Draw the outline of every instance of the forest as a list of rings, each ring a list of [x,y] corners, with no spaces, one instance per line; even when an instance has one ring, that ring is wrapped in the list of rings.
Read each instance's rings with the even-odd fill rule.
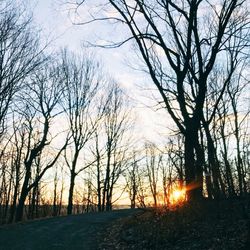
[[[250,207],[250,87],[249,63],[250,31],[249,0],[175,0],[138,0],[72,1],[69,8],[78,18],[75,24],[84,26],[99,22],[124,30],[123,37],[118,37],[116,41],[100,44],[90,41],[92,49],[86,48],[76,52],[66,48],[51,49],[51,42],[45,42],[33,20],[32,13],[26,10],[20,2],[1,0],[0,5],[0,225],[43,217],[109,211],[122,204],[134,208],[162,207],[167,208],[186,203],[237,199],[242,200]],[[171,131],[160,142],[144,140],[136,134],[137,125],[135,106],[129,95],[129,90],[123,88],[95,53],[95,47],[119,50],[123,45],[130,43],[142,66],[141,71],[151,79],[150,85],[158,95],[155,105],[173,122],[173,127],[164,129]],[[143,123],[140,128],[143,132]]]

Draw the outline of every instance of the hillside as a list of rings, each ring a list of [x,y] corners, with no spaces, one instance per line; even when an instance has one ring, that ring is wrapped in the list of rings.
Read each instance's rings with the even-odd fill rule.
[[[147,249],[158,250],[169,249],[173,250],[177,249],[186,250],[228,250],[249,249],[250,243],[250,205],[243,201],[235,200],[212,202],[206,201],[202,204],[197,205],[186,205],[182,207],[176,207],[171,210],[160,208],[143,210],[145,212],[134,217],[122,219],[117,223],[113,224],[112,230],[110,231],[100,249],[108,249],[131,250],[129,249],[143,250]]]

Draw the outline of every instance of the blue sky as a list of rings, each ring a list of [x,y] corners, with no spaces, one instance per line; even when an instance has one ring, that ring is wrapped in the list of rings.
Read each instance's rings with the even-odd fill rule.
[[[43,32],[47,36],[51,39],[55,40],[54,44],[58,47],[68,46],[71,49],[75,50],[79,49],[81,42],[81,32],[79,27],[72,25],[70,21],[67,17],[67,13],[64,9],[64,6],[57,1],[49,0],[36,0],[30,7],[34,9],[34,18],[36,23],[42,28]]]
[[[34,9],[34,17],[35,21],[42,29],[45,37],[54,40],[52,46],[56,51],[61,47],[67,47],[77,53],[81,48],[84,41],[101,41],[100,39],[118,39],[123,35],[124,30],[115,29],[113,26],[106,23],[97,23],[90,25],[79,26],[73,25],[68,15],[68,11],[65,5],[62,5],[62,0],[36,0],[34,1],[30,0],[31,9]],[[128,62],[134,62],[135,58],[133,50],[130,45],[126,45],[121,48],[115,49],[106,49],[94,48],[98,59],[103,63],[105,70],[113,77],[126,89],[128,94],[135,101],[139,123],[143,126],[143,130],[139,129],[142,136],[148,139],[155,139],[159,131],[166,132],[166,127],[167,122],[166,115],[161,114],[157,115],[150,109],[146,108],[144,104],[151,105],[156,104],[147,97],[148,93],[142,90],[148,83],[151,87],[153,86],[147,78],[141,73],[136,72],[128,66]]]
[[[36,22],[42,29],[46,37],[54,40],[53,45],[56,49],[67,46],[70,50],[77,51],[81,50],[83,43],[88,41],[101,43],[105,42],[101,39],[119,40],[124,32],[124,30],[117,29],[113,26],[106,23],[97,23],[89,25],[85,25],[79,26],[73,25],[69,17],[69,12],[66,6],[62,4],[62,0],[35,0],[31,6],[34,8],[34,18]],[[142,81],[144,77],[142,74],[138,74],[127,65],[129,61],[133,60],[133,53],[131,50],[131,45],[124,45],[123,47],[116,49],[107,49],[95,48],[93,49],[96,53],[100,61],[102,61],[107,71],[126,87],[130,88],[134,87],[134,82]]]
[[[52,45],[57,49],[66,46],[70,49],[76,52],[80,50],[83,43],[87,41],[99,40],[106,33],[109,37],[112,32],[112,27],[108,25],[100,24],[79,26],[73,25],[68,15],[68,11],[65,5],[60,4],[60,0],[55,1],[51,0],[36,0],[36,4],[33,4],[34,12],[34,17],[37,24],[43,29],[43,33],[51,39],[55,40]],[[101,49],[95,48],[95,51],[100,60],[102,61],[106,68],[106,70],[118,80],[120,81],[126,79],[127,83],[122,83],[125,85],[131,84],[131,79],[130,75],[133,74],[135,78],[135,72],[131,72],[133,71],[125,65],[124,61],[127,59],[123,49],[123,52],[119,49],[112,50],[108,49]]]

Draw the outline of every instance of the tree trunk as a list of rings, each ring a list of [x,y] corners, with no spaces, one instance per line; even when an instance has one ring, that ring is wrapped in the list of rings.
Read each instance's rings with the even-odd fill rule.
[[[21,195],[20,196],[18,205],[16,210],[16,214],[15,221],[18,222],[22,220],[23,218],[23,214],[24,210],[25,202],[26,199],[28,194],[27,190],[22,189]]]
[[[16,166],[15,181],[13,197],[12,206],[11,204],[10,212],[9,223],[13,222],[16,210],[16,205],[18,196],[19,186],[20,170],[19,172],[20,168],[20,162],[19,160]]]
[[[187,199],[191,201],[196,201],[201,200],[203,196],[202,193],[203,186],[202,169],[201,167],[197,168],[195,160],[195,152],[196,144],[199,143],[197,139],[198,137],[198,132],[192,128],[192,123],[191,125],[191,129],[186,129],[184,148],[185,170],[186,179]]]
[[[101,202],[102,204],[101,198],[102,200],[101,193],[101,179],[100,174],[101,176],[100,171],[101,171],[100,168],[100,158],[98,154],[97,161],[97,194],[98,198],[97,196],[98,200],[98,212],[101,212],[102,210],[102,209]]]
[[[214,198],[218,198],[221,196],[221,192],[219,182],[220,176],[219,178],[220,173],[218,165],[218,163],[216,160],[216,149],[215,151],[213,140],[210,133],[208,126],[208,123],[207,125],[205,121],[204,123],[203,123],[206,135],[207,141],[207,149],[209,169],[212,173],[213,183],[213,194]]]
[[[54,191],[53,194],[54,192],[53,197],[53,211],[52,215],[55,216],[57,216],[58,209],[57,208],[57,186],[55,183],[54,187]]]
[[[33,188],[31,196],[31,203],[29,207],[29,219],[34,219],[35,208],[36,204],[36,197],[37,189],[37,185]]]
[[[228,187],[229,196],[234,197],[232,196],[236,196],[236,194],[234,184],[232,172],[232,170],[230,166],[230,164],[228,160],[228,152],[226,140],[226,137],[224,133],[224,127],[222,127],[221,130],[221,135],[223,147],[224,153],[223,151],[223,156],[226,172],[226,179]]]
[[[108,197],[107,198],[109,189],[108,188],[110,180],[110,162],[111,154],[110,149],[109,147],[107,154],[107,159],[106,174],[104,182],[103,192],[102,203],[102,211],[106,210],[105,209],[105,205],[107,201]]]
[[[70,215],[72,214],[73,206],[73,194],[74,190],[75,180],[76,175],[74,171],[71,171],[70,187],[69,190],[68,203],[67,210],[67,214]]]
[[[23,217],[23,213],[25,204],[25,201],[29,191],[28,189],[28,185],[30,178],[31,174],[30,169],[28,166],[27,168],[24,181],[21,192],[17,208],[16,212],[16,216],[15,221],[17,222],[21,221]]]
[[[18,185],[17,182],[14,189],[13,200],[10,210],[10,216],[8,222],[11,223],[13,222],[14,217],[16,210],[17,195],[18,191]]]

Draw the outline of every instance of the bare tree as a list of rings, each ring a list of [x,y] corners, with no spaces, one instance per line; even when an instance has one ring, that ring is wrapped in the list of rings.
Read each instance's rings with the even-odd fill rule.
[[[22,167],[23,155],[22,153],[24,149],[25,145],[25,131],[22,127],[23,119],[20,119],[18,123],[14,117],[13,116],[13,133],[14,135],[12,140],[13,150],[12,152],[14,152],[12,157],[13,161],[11,165],[13,181],[13,186],[14,190],[13,191],[11,204],[10,213],[8,221],[11,222],[13,221],[16,209],[17,202],[18,198],[18,194],[20,191],[20,183],[22,179]]]
[[[233,132],[236,142],[236,155],[235,160],[238,178],[239,190],[240,195],[246,194],[247,192],[246,173],[244,169],[243,156],[243,149],[241,145],[242,137],[242,127],[244,124],[245,119],[247,119],[249,115],[249,110],[246,109],[244,113],[240,111],[240,97],[242,97],[242,94],[245,89],[247,91],[246,87],[248,82],[247,82],[241,78],[243,78],[242,74],[239,74],[238,78],[234,79],[232,83],[228,88],[228,93],[231,104],[231,106],[233,113],[232,121]],[[244,96],[243,99],[245,99]]]
[[[66,118],[68,121],[69,133],[72,138],[72,144],[65,152],[65,160],[70,171],[70,182],[67,213],[71,215],[73,206],[73,196],[76,176],[91,165],[83,162],[77,163],[84,147],[91,138],[97,126],[99,118],[99,114],[97,109],[95,109],[95,97],[98,91],[100,82],[100,65],[95,60],[91,59],[91,55],[84,54],[82,57],[78,57],[71,54],[65,50],[62,54],[61,75],[62,79],[62,83],[64,87],[62,103],[66,114]]]
[[[45,58],[41,56],[42,50],[39,44],[39,40],[34,32],[34,27],[32,27],[32,18],[28,16],[21,5],[17,6],[13,3],[4,0],[0,2],[0,76],[0,136],[2,135],[6,127],[6,116],[15,95],[23,85],[25,80],[36,70]]]
[[[136,151],[133,152],[133,157],[130,165],[128,169],[125,174],[127,190],[131,204],[130,205],[131,208],[135,208],[136,206],[136,202],[138,194],[139,186],[139,163],[141,159],[137,159]]]
[[[41,48],[40,40],[38,36],[39,32],[35,28],[32,23],[32,18],[31,14],[27,12],[21,2],[12,1],[12,2],[4,0],[0,2],[0,38],[0,120],[0,158],[7,153],[9,160],[9,169],[2,169],[5,173],[5,175],[10,172],[8,195],[9,199],[6,202],[6,212],[9,204],[12,202],[10,220],[12,219],[16,205],[17,195],[19,188],[19,183],[21,178],[20,171],[21,152],[23,149],[23,143],[17,145],[17,138],[22,132],[18,130],[17,121],[13,121],[13,128],[11,128],[7,131],[8,126],[12,127],[12,122],[13,104],[18,92],[25,87],[27,79],[37,70],[38,70],[46,58],[43,54],[44,48]],[[10,141],[12,145],[8,145],[8,149],[6,152],[2,151]],[[12,188],[14,188],[13,200],[11,201],[10,195],[12,194]],[[0,169],[4,167],[3,164]]]
[[[246,1],[238,0],[209,1],[197,0],[186,1],[182,0],[175,1],[143,1],[139,0],[127,1],[108,0],[99,5],[105,10],[113,9],[119,14],[112,17],[107,17],[101,12],[101,16],[91,15],[94,19],[90,21],[107,20],[113,20],[115,24],[125,24],[131,35],[119,42],[114,43],[110,46],[117,47],[130,40],[134,40],[151,78],[158,90],[166,109],[171,116],[179,130],[184,135],[185,167],[185,177],[188,188],[188,196],[189,200],[202,198],[203,178],[203,167],[198,159],[202,156],[199,145],[199,133],[204,113],[204,105],[207,94],[208,96],[209,77],[218,60],[222,64],[228,62],[221,60],[230,54],[232,50],[236,48],[242,52],[248,47],[249,43],[247,36],[249,25],[249,17],[247,12]],[[214,106],[214,111],[225,91],[225,86],[223,83],[218,90],[219,94]],[[241,36],[240,43],[228,43],[232,38],[236,39]],[[79,5],[84,5],[87,1],[82,1]]]
[[[60,114],[60,110],[58,108],[58,103],[62,95],[62,89],[55,73],[57,69],[49,66],[51,65],[45,64],[43,71],[38,72],[31,80],[31,81],[24,91],[22,96],[20,96],[20,102],[18,102],[17,107],[18,111],[24,118],[23,128],[25,132],[25,139],[24,156],[22,164],[24,165],[24,175],[15,219],[16,221],[20,221],[23,216],[25,201],[30,191],[34,188],[36,188],[39,182],[46,172],[49,169],[54,166],[60,155],[67,145],[68,140],[66,138],[64,145],[53,155],[50,158],[48,153],[46,159],[42,159],[42,154],[46,153],[46,149],[51,143],[54,137],[51,132],[51,124],[53,119]],[[37,169],[34,177],[32,180],[32,174],[34,167]],[[41,163],[40,160],[46,160]]]
[[[128,152],[128,146],[130,143],[128,136],[132,136],[127,133],[131,126],[132,122],[130,115],[130,109],[128,103],[125,98],[125,95],[116,83],[111,83],[106,92],[106,101],[104,101],[105,108],[103,117],[101,121],[101,125],[96,132],[95,137],[96,145],[94,150],[92,150],[96,159],[96,166],[98,205],[98,210],[100,211],[111,210],[113,202],[113,193],[117,182],[127,167],[129,157],[131,157]],[[127,144],[125,141],[127,138]]]
[[[231,197],[235,196],[236,194],[235,184],[234,179],[234,170],[231,163],[230,156],[229,144],[230,142],[230,133],[231,133],[228,129],[228,123],[229,111],[230,103],[227,96],[225,96],[217,110],[218,120],[219,121],[215,120],[214,123],[217,123],[219,127],[214,129],[215,131],[217,128],[219,136],[218,135],[216,136],[216,131],[214,133],[214,137],[216,137],[219,143],[220,148],[221,162],[223,163],[225,175],[225,183],[227,188],[228,196]]]
[[[158,192],[159,168],[160,169],[161,164],[162,160],[162,155],[156,147],[156,145],[152,143],[147,143],[145,144],[146,158],[146,165],[148,182],[149,184],[151,193],[153,198],[155,208],[157,206]]]

